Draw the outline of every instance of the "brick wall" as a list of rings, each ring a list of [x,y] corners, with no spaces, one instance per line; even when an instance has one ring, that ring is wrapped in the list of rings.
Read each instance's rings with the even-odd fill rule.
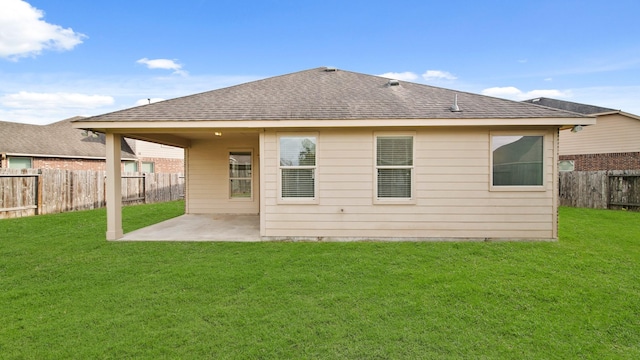
[[[105,160],[95,159],[56,158],[42,158],[32,157],[32,167],[38,169],[83,170],[106,171],[106,164]],[[142,169],[142,162],[154,162],[154,171],[157,173],[185,173],[184,165],[184,161],[181,159],[155,158],[142,158],[138,160],[138,169]],[[0,162],[0,168],[4,168],[8,167],[7,160],[3,158]]]
[[[159,173],[185,173],[184,164],[184,160],[182,159],[161,158],[143,157],[139,159],[138,169],[142,169],[141,164],[143,162],[154,162],[154,172]]]
[[[80,159],[58,158],[33,158],[32,167],[38,169],[51,169],[74,170],[83,170],[106,171],[106,164],[105,160],[93,159]]]
[[[575,155],[563,155],[559,156],[559,160],[574,160],[574,171],[589,171],[612,170],[640,170],[640,152],[628,152],[626,153],[587,154]]]

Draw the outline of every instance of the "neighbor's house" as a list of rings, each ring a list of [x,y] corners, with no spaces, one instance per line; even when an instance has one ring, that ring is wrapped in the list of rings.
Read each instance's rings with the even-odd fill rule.
[[[584,127],[581,132],[562,131],[560,135],[559,154],[560,165],[562,170],[590,171],[607,170],[640,170],[640,116],[613,109],[542,97],[525,101],[526,102],[546,107],[565,110],[597,117],[597,126]]]
[[[107,214],[107,239],[117,239],[123,236],[119,187],[120,168],[114,159],[120,158],[120,140],[123,136],[183,147],[186,151],[186,212],[193,214],[259,214],[262,240],[283,239],[346,240],[369,239],[557,239],[557,150],[559,129],[595,124],[595,118],[555,109],[330,68],[317,68],[120,111],[77,121],[74,127],[103,132],[107,134]]]
[[[132,139],[127,139],[127,141],[136,155],[137,159],[136,163],[128,163],[128,167],[127,171],[138,172],[152,173],[156,172],[161,173],[184,173],[184,151],[182,148]]]
[[[105,171],[106,167],[105,156],[105,135],[73,128],[72,121],[82,119],[82,117],[75,117],[46,125],[35,125],[0,121],[0,168],[26,168]],[[121,144],[121,157],[123,170],[127,172],[161,172],[184,173],[183,149],[129,139],[122,139]]]

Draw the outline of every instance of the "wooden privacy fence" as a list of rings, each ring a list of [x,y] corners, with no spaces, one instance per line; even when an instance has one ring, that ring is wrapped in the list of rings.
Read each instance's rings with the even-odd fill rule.
[[[616,209],[625,208],[631,210],[640,210],[640,170],[632,171],[581,171],[561,172],[559,180],[559,202],[561,206],[593,208],[608,209],[606,208]]]
[[[105,193],[106,179],[106,172],[100,171],[40,169],[17,170],[13,169],[0,169],[0,218],[18,217],[72,211],[93,209],[106,206]],[[184,177],[180,174],[153,173],[149,174],[133,173],[124,173],[122,177],[122,198],[125,205],[133,204],[163,202],[180,199],[184,196]]]

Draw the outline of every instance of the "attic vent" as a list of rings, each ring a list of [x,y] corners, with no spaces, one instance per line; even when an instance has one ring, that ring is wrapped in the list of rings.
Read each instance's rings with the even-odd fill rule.
[[[399,80],[390,79],[387,84],[389,86],[399,86],[400,84]]]
[[[335,67],[325,67],[325,70],[323,71],[328,72],[336,72],[339,70]]]
[[[455,94],[454,101],[453,105],[450,107],[450,111],[453,112],[462,112],[462,111],[458,105],[458,99],[457,94]]]

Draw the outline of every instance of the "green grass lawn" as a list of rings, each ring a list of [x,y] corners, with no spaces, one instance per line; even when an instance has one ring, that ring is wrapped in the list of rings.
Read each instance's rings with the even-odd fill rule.
[[[99,210],[16,219],[0,220],[0,359],[186,358],[245,359],[435,359],[439,358],[576,359],[640,358],[640,213],[564,208],[560,209],[560,242],[416,243],[359,242],[355,243],[189,243],[105,242],[105,210]],[[183,202],[124,207],[125,232],[181,214]]]

